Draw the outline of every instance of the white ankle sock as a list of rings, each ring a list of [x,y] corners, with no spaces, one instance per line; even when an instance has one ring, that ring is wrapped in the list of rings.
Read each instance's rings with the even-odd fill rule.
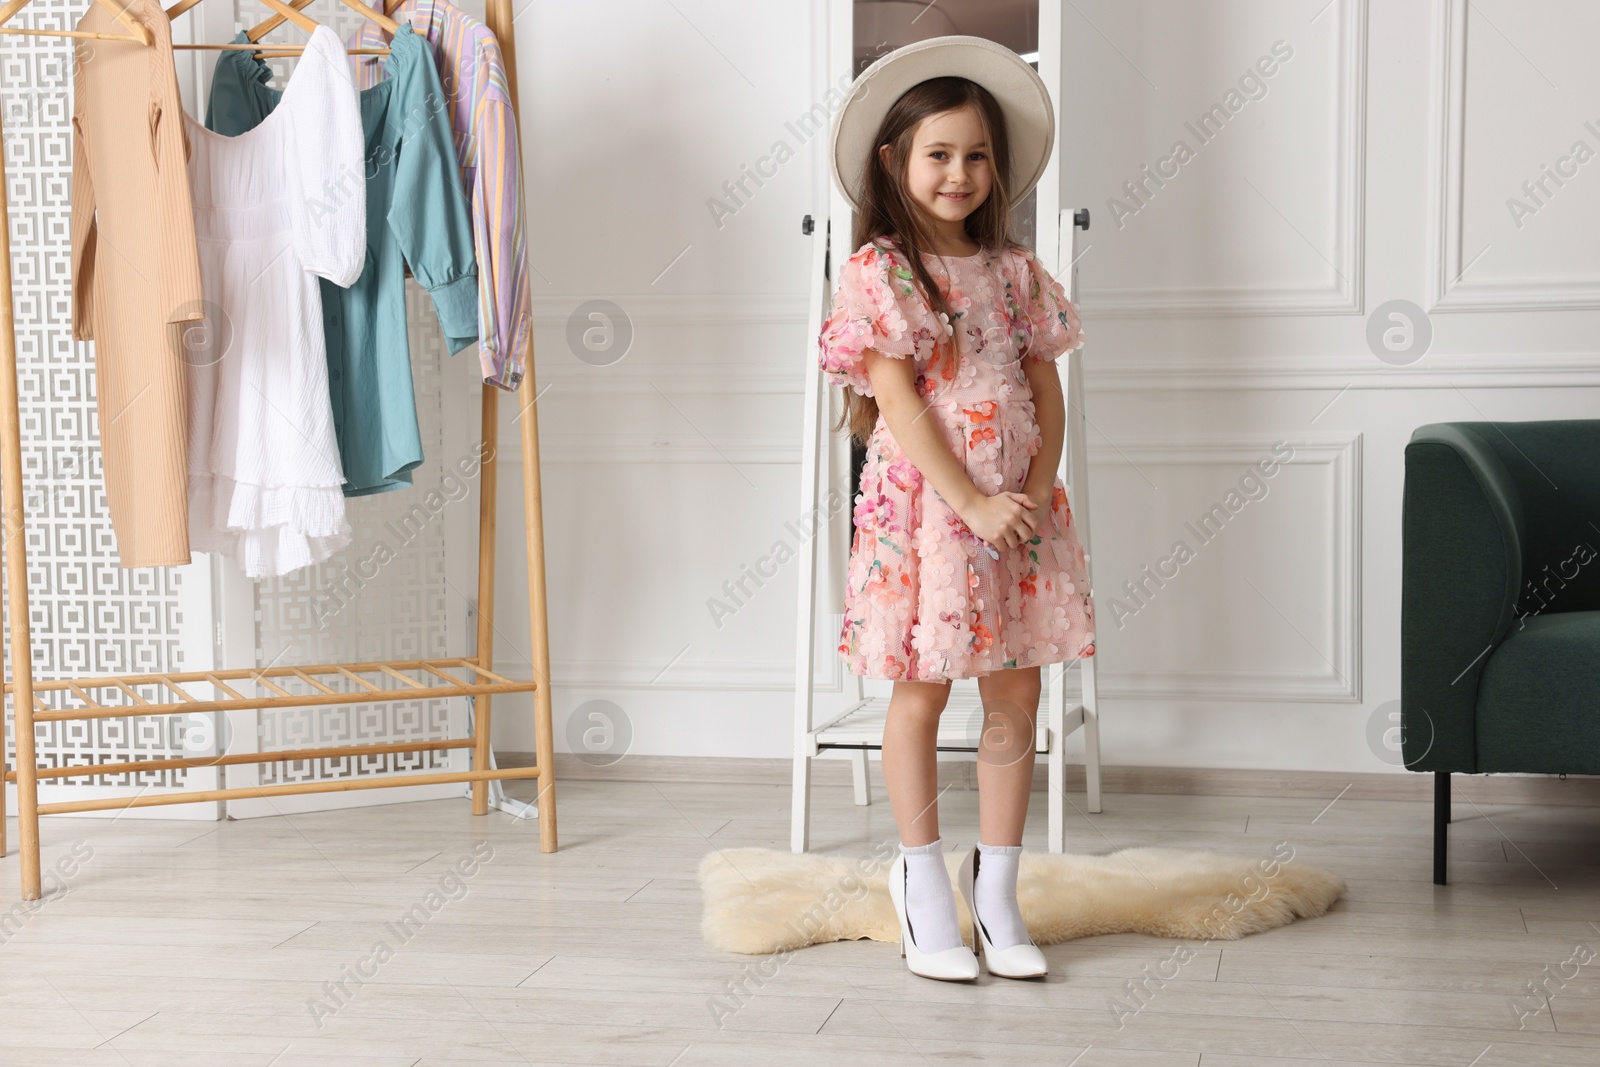
[[[924,845],[908,847],[901,843],[900,849],[905,858],[905,902],[908,922],[916,947],[926,954],[964,945],[952,885],[943,855],[942,838]]]
[[[974,888],[974,902],[990,941],[995,948],[1008,948],[1031,940],[1021,916],[1016,897],[1016,884],[1021,846],[995,846],[978,843],[977,871]]]

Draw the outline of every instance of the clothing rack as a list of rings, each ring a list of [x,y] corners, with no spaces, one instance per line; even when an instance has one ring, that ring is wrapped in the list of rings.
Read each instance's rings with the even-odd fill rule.
[[[537,778],[541,851],[556,851],[557,837],[547,611],[534,359],[530,353],[521,390],[526,399],[520,417],[533,674],[527,682],[507,678],[493,671],[493,624],[499,387],[482,386],[482,458],[480,487],[477,625],[473,656],[90,677],[39,682],[33,678],[8,198],[0,193],[0,482],[13,679],[4,685],[15,715],[16,768],[5,772],[4,782],[17,782],[22,899],[41,898],[39,815],[364,789],[472,782],[472,814],[487,814],[491,781]],[[473,736],[466,738],[89,764],[41,770],[37,766],[35,724],[40,722],[357,704],[452,697],[472,698]],[[453,750],[471,749],[474,769],[38,803],[39,780],[284,761]],[[532,691],[535,699],[536,761],[532,766],[495,768],[490,747],[492,695]],[[515,116],[518,112],[511,0],[486,0],[485,23],[499,41]],[[52,708],[39,698],[40,693],[71,694],[82,707]],[[7,855],[4,787],[0,782],[0,858]],[[95,691],[110,692],[132,703],[101,703]],[[185,686],[210,686],[210,696],[191,694]],[[0,129],[0,177],[5,175],[4,137]],[[305,687],[303,692],[290,693],[278,681]]]

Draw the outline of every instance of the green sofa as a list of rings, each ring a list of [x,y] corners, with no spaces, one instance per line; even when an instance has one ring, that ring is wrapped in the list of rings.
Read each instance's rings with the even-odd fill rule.
[[[1408,770],[1434,773],[1434,884],[1446,884],[1451,773],[1600,774],[1600,419],[1551,421],[1434,423],[1417,427],[1406,447],[1402,521],[1401,676],[1402,757]]]

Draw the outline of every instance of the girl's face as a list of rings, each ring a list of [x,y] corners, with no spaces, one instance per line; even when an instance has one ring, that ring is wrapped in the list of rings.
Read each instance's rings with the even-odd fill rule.
[[[907,172],[907,191],[913,201],[939,222],[958,225],[987,199],[992,186],[991,156],[977,109],[970,106],[928,116],[921,121],[914,132]],[[879,151],[887,166],[890,147],[884,144]]]

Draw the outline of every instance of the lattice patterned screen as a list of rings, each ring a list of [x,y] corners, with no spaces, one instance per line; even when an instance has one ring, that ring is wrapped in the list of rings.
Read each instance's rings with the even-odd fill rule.
[[[34,667],[37,678],[178,670],[184,667],[178,645],[180,573],[173,568],[120,568],[102,480],[92,344],[71,340],[70,239],[72,48],[70,40],[12,35],[0,47],[0,108],[3,115],[13,277]],[[183,718],[146,717],[38,724],[40,761],[49,766],[182,755]],[[82,0],[35,0],[7,25],[36,28],[70,28],[82,14]],[[69,780],[73,785],[182,786],[187,773],[181,770]],[[7,761],[15,760],[7,697]],[[8,617],[6,624],[5,669],[11,676]]]

